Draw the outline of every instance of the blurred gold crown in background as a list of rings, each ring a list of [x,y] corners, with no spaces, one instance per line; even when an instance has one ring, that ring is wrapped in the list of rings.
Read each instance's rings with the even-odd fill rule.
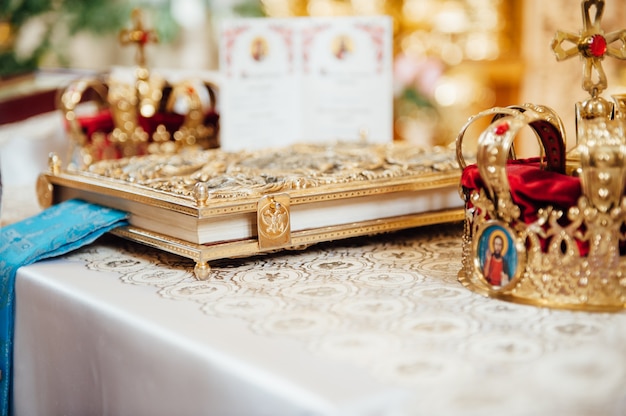
[[[79,167],[85,167],[98,160],[157,153],[174,153],[186,147],[214,148],[219,146],[218,133],[217,88],[212,82],[198,78],[172,83],[151,73],[146,65],[145,48],[147,44],[158,42],[156,32],[144,28],[140,9],[134,9],[132,15],[133,27],[120,31],[119,40],[122,45],[137,45],[137,66],[132,80],[116,79],[111,75],[76,80],[60,93],[57,106],[63,111],[68,133],[73,145],[71,160]]]
[[[623,310],[626,306],[626,200],[624,193],[626,178],[626,96],[613,96],[613,103],[599,95],[608,87],[601,61],[607,56],[626,60],[626,29],[605,34],[600,25],[605,5],[604,0],[586,0],[581,2],[584,28],[578,33],[557,32],[551,45],[558,61],[578,55],[583,62],[583,88],[590,95],[587,101],[576,103],[576,147],[565,153],[565,133],[559,116],[549,108],[531,104],[486,110],[469,119],[457,137],[457,156],[463,171],[460,192],[465,201],[466,215],[463,243],[463,264],[458,278],[465,286],[484,295],[510,301],[548,307],[602,311]],[[469,126],[481,117],[491,117],[491,123],[479,136],[475,164],[466,165],[462,140]],[[513,145],[520,131],[527,126],[531,128],[541,143],[541,156],[515,160]]]

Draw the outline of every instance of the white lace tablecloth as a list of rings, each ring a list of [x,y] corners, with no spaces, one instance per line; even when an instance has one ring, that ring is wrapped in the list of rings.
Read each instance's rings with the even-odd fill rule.
[[[17,278],[15,358],[15,388],[16,414],[211,415],[626,415],[626,314],[598,314],[542,309],[483,298],[463,288],[456,280],[461,254],[460,224],[416,229],[394,234],[316,245],[306,250],[212,263],[212,278],[207,281],[194,280],[192,261],[109,236],[71,255],[21,268]]]

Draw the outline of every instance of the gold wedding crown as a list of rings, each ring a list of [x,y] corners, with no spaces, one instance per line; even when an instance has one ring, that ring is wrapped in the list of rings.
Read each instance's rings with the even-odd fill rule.
[[[71,83],[58,95],[58,107],[63,113],[68,134],[72,144],[71,159],[79,168],[83,168],[98,160],[159,153],[175,153],[186,147],[214,148],[219,146],[218,132],[219,120],[217,109],[217,88],[211,81],[193,77],[174,84],[151,73],[146,65],[145,46],[159,41],[155,31],[143,27],[141,10],[135,9],[132,13],[133,28],[120,31],[119,40],[122,45],[137,45],[134,83],[108,76],[79,79]]]
[[[597,311],[616,311],[626,308],[626,200],[624,193],[626,178],[626,96],[614,96],[611,102],[600,95],[608,86],[601,62],[607,56],[626,60],[626,29],[605,34],[600,26],[605,4],[603,0],[582,0],[583,30],[577,34],[557,31],[551,46],[558,61],[579,55],[583,62],[583,88],[590,95],[587,101],[576,103],[576,146],[566,154],[564,129],[561,120],[553,110],[544,106],[530,104],[490,109],[471,117],[461,130],[456,140],[457,158],[463,171],[460,192],[465,202],[466,219],[464,225],[462,268],[458,279],[467,287],[481,294],[503,300],[548,307]],[[540,141],[541,154],[535,158],[515,159],[513,142],[527,125]],[[490,124],[478,137],[475,164],[466,164],[463,148],[463,138],[469,126],[482,117],[490,117]]]

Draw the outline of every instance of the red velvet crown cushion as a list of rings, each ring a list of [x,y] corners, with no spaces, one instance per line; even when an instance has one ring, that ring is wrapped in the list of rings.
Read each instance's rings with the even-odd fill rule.
[[[530,223],[536,220],[538,209],[550,206],[566,211],[570,207],[576,204],[581,194],[580,178],[541,169],[538,157],[529,159],[510,160],[506,167],[513,201],[521,208],[521,220],[526,223]],[[462,174],[461,185],[467,192],[484,188],[484,183],[475,164],[466,166]]]
[[[561,219],[562,226],[570,222],[566,216],[567,210],[577,204],[581,191],[580,178],[545,170],[540,167],[538,158],[510,160],[506,166],[513,202],[520,207],[520,220],[529,225],[537,219],[537,210],[550,206],[562,210],[565,214]],[[466,167],[463,171],[461,179],[463,189],[466,193],[484,188],[484,183],[475,164]],[[584,256],[588,254],[589,248],[588,243],[577,242],[580,254]],[[626,255],[626,241],[620,241],[619,245],[621,255]],[[547,241],[542,241],[542,247],[545,252]],[[622,226],[621,232],[626,233],[626,226]]]
[[[103,109],[94,114],[79,116],[78,121],[82,130],[91,146],[93,155],[97,160],[104,159],[115,159],[123,156],[120,150],[109,141],[109,136],[113,131],[115,127],[110,109]],[[170,133],[176,131],[183,125],[184,119],[183,115],[172,113],[158,113],[150,118],[139,117],[138,122],[140,127],[151,136],[156,130],[159,125],[164,125]],[[213,128],[216,133],[219,126],[219,115],[211,109],[204,115],[204,125]],[[138,145],[135,151],[137,155],[146,154],[147,142],[143,147]],[[100,133],[104,134],[103,141],[96,143],[93,140],[95,133]]]

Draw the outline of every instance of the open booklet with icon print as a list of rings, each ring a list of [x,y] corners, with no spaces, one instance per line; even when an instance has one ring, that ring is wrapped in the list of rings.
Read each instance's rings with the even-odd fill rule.
[[[337,140],[353,141],[365,138],[372,142],[390,142],[393,136],[392,95],[392,22],[388,16],[355,17],[315,18],[263,18],[231,19],[223,21],[220,29],[221,115],[220,133],[221,147],[227,150],[254,149],[291,143]]]

